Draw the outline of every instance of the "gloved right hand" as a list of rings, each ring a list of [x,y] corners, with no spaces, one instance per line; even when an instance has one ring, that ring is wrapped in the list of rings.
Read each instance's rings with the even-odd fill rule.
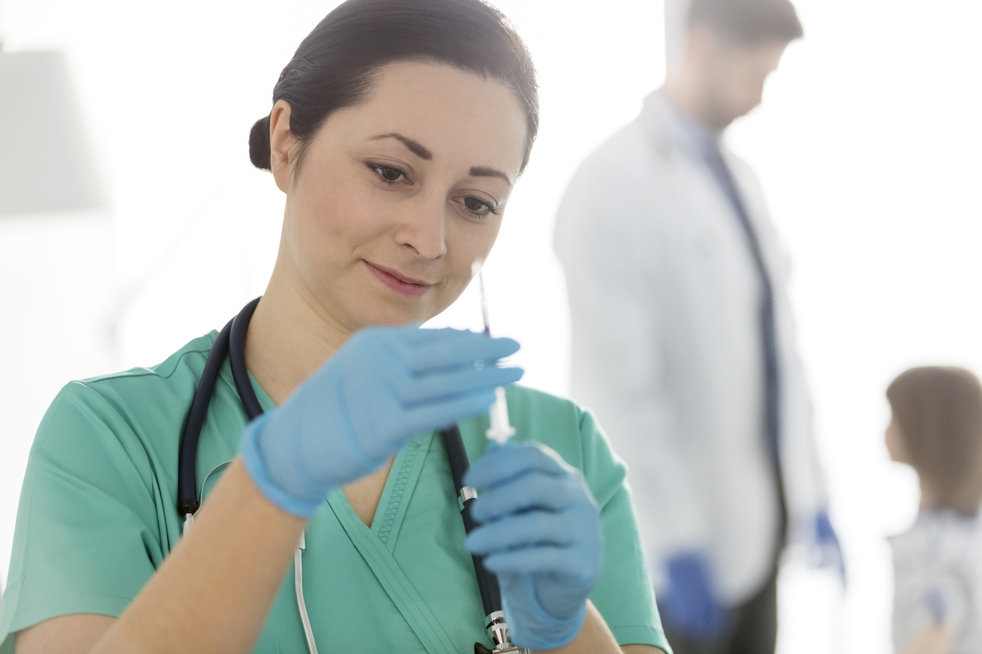
[[[557,453],[541,444],[508,442],[503,445],[491,444],[485,456],[471,467],[465,477],[465,484],[478,488],[481,494],[472,507],[472,517],[481,524],[468,535],[466,545],[470,552],[484,557],[485,567],[498,575],[505,615],[515,644],[539,650],[557,649],[571,642],[581,630],[587,611],[586,601],[601,575],[603,566],[603,535],[599,508],[581,472],[568,465]]]
[[[721,605],[713,584],[709,558],[703,551],[693,550],[674,555],[666,563],[667,589],[657,597],[658,606],[667,625],[683,636],[691,640],[709,642],[719,640],[729,626],[730,612]]]
[[[331,489],[349,483],[373,472],[415,435],[447,427],[488,410],[494,399],[494,388],[516,382],[523,374],[519,368],[498,368],[497,361],[518,351],[518,343],[510,339],[451,329],[430,330],[413,325],[401,327],[373,327],[359,331],[277,409],[261,416],[246,427],[239,450],[249,474],[262,492],[283,510],[308,519],[319,509]]]

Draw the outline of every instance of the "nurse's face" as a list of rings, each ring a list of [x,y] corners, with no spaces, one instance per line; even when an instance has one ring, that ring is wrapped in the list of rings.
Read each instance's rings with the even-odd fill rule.
[[[504,209],[520,170],[526,139],[526,120],[521,106],[511,91],[498,83],[442,64],[399,61],[382,68],[368,100],[330,115],[309,146],[295,175],[295,143],[287,131],[289,105],[281,101],[273,110],[272,167],[278,185],[287,195],[283,234],[277,266],[282,266],[294,288],[335,326],[351,333],[364,326],[424,321],[440,313],[458,297],[470,281],[472,262],[487,257],[499,231]]]

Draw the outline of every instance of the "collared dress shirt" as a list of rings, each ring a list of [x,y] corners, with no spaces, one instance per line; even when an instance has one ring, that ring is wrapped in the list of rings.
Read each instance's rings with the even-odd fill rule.
[[[787,504],[790,539],[813,545],[815,515],[828,504],[813,436],[811,405],[796,344],[787,290],[790,264],[766,211],[760,187],[748,167],[723,148],[720,152],[742,201],[758,244],[761,262],[756,261],[732,201],[701,150],[698,131],[683,123],[659,91],[647,98],[641,115],[593,152],[574,175],[558,210],[554,248],[565,269],[572,321],[572,396],[599,414],[616,451],[625,459],[656,587],[661,585],[661,563],[678,553],[698,548],[708,552],[723,600],[734,605],[750,597],[766,582],[777,558],[781,517],[780,482]],[[777,453],[770,450],[766,437],[766,371],[760,307],[764,291],[760,265],[770,282],[780,395]]]

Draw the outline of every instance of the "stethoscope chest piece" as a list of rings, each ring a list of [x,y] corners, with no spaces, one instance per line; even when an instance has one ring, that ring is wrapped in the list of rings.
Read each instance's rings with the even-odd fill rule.
[[[492,650],[480,643],[475,643],[474,650],[474,654],[531,654],[530,650],[512,645],[509,643],[503,646],[499,646]]]
[[[516,646],[511,643],[507,624],[505,620],[503,611],[493,611],[488,617],[489,623],[485,626],[489,636],[496,645],[494,649],[488,649],[485,645],[476,642],[474,648],[475,654],[530,654],[530,650]]]

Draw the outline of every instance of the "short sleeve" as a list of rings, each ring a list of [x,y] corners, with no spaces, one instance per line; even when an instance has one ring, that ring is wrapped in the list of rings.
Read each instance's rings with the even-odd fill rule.
[[[962,647],[968,643],[977,644],[978,617],[976,564],[978,548],[971,526],[962,517],[942,512],[923,512],[908,532],[890,538],[893,555],[894,579],[893,618],[893,640],[896,651],[906,651],[926,629],[940,624],[956,643],[953,651],[971,651]]]
[[[657,609],[628,485],[626,479],[626,465],[614,454],[592,413],[581,410],[579,424],[583,454],[583,474],[600,508],[605,542],[604,569],[600,580],[591,595],[591,599],[604,618],[619,644],[647,644],[659,647],[669,654],[671,650],[663,631]]]
[[[957,634],[961,632],[967,621],[970,610],[971,599],[969,590],[964,581],[954,574],[943,574],[937,576],[928,582],[920,599],[923,611],[933,622],[944,626],[946,630],[953,634]]]
[[[85,383],[74,382],[65,387],[52,404],[41,423],[30,454],[17,515],[8,587],[0,605],[0,654],[13,653],[14,633],[55,616],[77,613],[93,613],[118,616],[149,579],[165,555],[160,545],[162,525],[150,457],[132,430],[106,400]]]

